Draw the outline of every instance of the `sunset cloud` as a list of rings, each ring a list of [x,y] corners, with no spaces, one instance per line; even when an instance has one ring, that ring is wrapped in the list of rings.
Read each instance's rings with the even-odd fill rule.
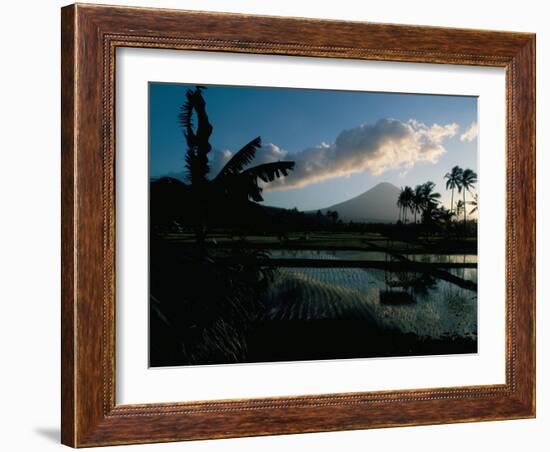
[[[379,175],[389,170],[412,168],[416,163],[423,162],[435,163],[446,151],[443,145],[445,139],[455,136],[459,126],[455,123],[444,125],[434,124],[430,126],[412,119],[406,122],[393,119],[382,119],[373,124],[366,124],[340,132],[334,143],[322,143],[295,153],[291,153],[273,144],[268,144],[259,149],[252,165],[290,159],[295,162],[295,168],[288,176],[274,181],[264,188],[268,190],[276,190],[302,187],[326,180],[368,171],[374,175]],[[212,174],[216,174],[231,157],[233,152],[225,150],[215,152],[211,163]]]
[[[478,134],[478,126],[477,122],[473,122],[470,126],[460,137],[460,141],[465,142],[470,142],[477,138]]]
[[[254,165],[279,161],[285,159],[288,153],[288,152],[273,144],[269,143],[261,147],[256,153],[255,160],[251,163]],[[210,165],[211,168],[210,173],[212,177],[216,176],[219,172],[231,158],[234,154],[234,152],[227,150],[214,150]]]

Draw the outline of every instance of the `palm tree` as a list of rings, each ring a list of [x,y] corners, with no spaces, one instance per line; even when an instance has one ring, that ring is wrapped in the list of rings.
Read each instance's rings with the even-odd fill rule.
[[[470,215],[478,211],[478,196],[476,192],[473,196],[473,199],[468,203],[473,206],[473,207],[470,212]]]
[[[409,186],[405,186],[400,195],[401,200],[403,208],[404,222],[406,222],[407,218],[406,214],[407,210],[408,209],[412,210],[412,201],[414,196],[414,192],[412,188]]]
[[[456,209],[456,215],[459,216],[463,214],[464,208],[464,204],[462,200],[458,200],[457,202]]]
[[[440,193],[433,191],[435,187],[435,183],[429,180],[420,186],[420,190],[421,206],[423,218],[424,222],[429,222],[432,217],[432,213],[438,206],[441,197]]]
[[[196,90],[187,89],[185,102],[180,108],[179,121],[184,133],[188,148],[185,158],[188,179],[192,186],[197,186],[207,182],[207,176],[210,169],[208,159],[208,154],[211,149],[209,138],[212,132],[213,128],[209,122],[205,107],[205,101],[202,95],[202,87],[196,87]],[[193,113],[195,113],[197,118],[197,126],[195,130],[193,120]]]
[[[424,202],[424,190],[423,185],[416,185],[414,189],[413,195],[411,201],[411,207],[414,212],[414,222],[417,223],[417,212],[421,212],[423,210]]]
[[[182,105],[179,117],[180,124],[183,129],[187,144],[187,150],[185,158],[188,179],[194,196],[195,212],[198,218],[198,224],[196,229],[198,242],[203,242],[206,234],[205,216],[205,209],[217,202],[239,202],[251,200],[258,202],[263,201],[261,194],[263,189],[259,184],[259,180],[268,183],[277,178],[288,175],[288,171],[292,170],[295,162],[289,161],[283,161],[268,163],[246,168],[253,160],[257,149],[261,147],[261,137],[255,138],[238,151],[226,164],[214,179],[209,179],[208,174],[210,170],[208,155],[212,148],[209,141],[213,128],[209,121],[206,111],[206,103],[202,95],[204,87],[198,86],[194,89],[189,89],[186,93],[186,102]],[[195,128],[194,121],[195,116],[198,124]]]
[[[396,203],[399,208],[399,220],[397,221],[404,221],[404,211],[406,203],[405,196],[404,188],[402,186]]]
[[[223,262],[207,252],[206,239],[207,226],[221,217],[224,224],[229,224],[242,212],[245,216],[255,208],[250,201],[262,201],[260,180],[267,183],[287,174],[294,166],[294,162],[278,162],[249,167],[262,143],[259,137],[249,142],[231,158],[215,178],[209,177],[210,170],[209,155],[212,148],[209,141],[213,128],[209,121],[202,92],[204,88],[198,86],[186,91],[186,101],[182,107],[179,119],[187,145],[185,157],[186,183],[168,177],[152,182],[152,193],[160,193],[160,206],[170,205],[166,217],[182,216],[193,225],[196,237],[191,260],[184,253],[176,259],[168,258],[163,246],[152,245],[152,258],[151,319],[156,328],[166,332],[165,338],[155,350],[168,350],[165,356],[192,364],[212,363],[212,356],[227,362],[240,361],[247,356],[247,332],[252,319],[263,315],[264,309],[260,301],[272,273],[271,269],[256,265],[255,260],[266,257],[264,250],[239,247],[230,250],[233,256],[240,258],[237,264]],[[185,273],[185,278],[174,277],[176,271]],[[159,206],[154,201],[151,206]]]
[[[446,189],[451,191],[451,212],[453,211],[454,195],[454,189],[457,188],[460,193],[461,187],[461,181],[463,169],[458,166],[454,166],[451,170],[452,171],[445,174],[444,178],[447,179],[446,184]]]
[[[244,169],[254,158],[257,149],[261,147],[261,138],[258,137],[247,144],[230,159],[214,179],[213,182],[227,196],[234,199],[243,201],[249,199],[258,202],[263,201],[262,193],[263,189],[259,184],[259,179],[265,183],[271,182],[277,178],[287,176],[289,171],[294,168],[294,162],[290,161],[281,161],[262,164]]]
[[[466,207],[466,191],[470,192],[470,190],[474,187],[477,182],[477,174],[472,170],[468,168],[468,169],[463,170],[460,181],[460,186],[463,191],[463,203]],[[465,207],[464,209],[464,223],[466,223],[466,218],[467,212]]]
[[[454,213],[447,209],[443,206],[439,206],[433,210],[431,214],[431,221],[440,225],[441,226],[447,226],[452,220]]]

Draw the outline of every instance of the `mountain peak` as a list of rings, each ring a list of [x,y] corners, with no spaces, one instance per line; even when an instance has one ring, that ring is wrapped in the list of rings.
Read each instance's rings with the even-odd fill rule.
[[[375,185],[375,186],[371,188],[371,190],[378,187],[384,187],[397,188],[398,190],[398,187],[393,184],[389,182],[381,182]]]
[[[386,223],[398,221],[399,210],[396,203],[399,195],[400,189],[394,185],[388,182],[380,182],[365,192],[353,198],[321,210],[325,212],[329,210],[338,212],[339,217],[344,221],[371,222],[382,222]]]
[[[363,194],[371,192],[377,190],[390,190],[394,191],[396,190],[400,190],[398,187],[391,183],[387,182],[380,182],[365,192]]]

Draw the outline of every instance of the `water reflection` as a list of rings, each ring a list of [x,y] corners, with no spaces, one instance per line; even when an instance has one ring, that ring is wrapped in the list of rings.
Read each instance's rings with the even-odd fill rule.
[[[286,320],[301,319],[364,318],[375,323],[383,329],[393,329],[406,333],[413,333],[421,337],[439,338],[450,337],[464,337],[477,338],[477,293],[428,275],[411,272],[389,272],[377,269],[340,268],[286,267],[277,269],[274,280],[265,298],[265,302],[269,309],[268,318]],[[477,280],[477,269],[452,269],[456,276]]]
[[[361,260],[384,261],[391,259],[391,255],[385,252],[381,251],[345,250],[303,250],[281,249],[271,249],[267,251],[272,259],[299,259],[346,260]],[[430,263],[477,264],[477,255],[473,254],[404,254],[403,256],[410,260],[415,262]]]

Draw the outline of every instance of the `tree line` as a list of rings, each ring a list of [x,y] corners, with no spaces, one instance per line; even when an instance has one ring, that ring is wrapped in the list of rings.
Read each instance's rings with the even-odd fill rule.
[[[446,180],[446,189],[451,191],[451,204],[450,209],[446,209],[440,202],[441,194],[434,191],[435,183],[430,181],[417,185],[413,188],[409,186],[402,187],[397,200],[397,205],[399,208],[399,217],[398,222],[404,223],[408,222],[409,218],[408,214],[414,215],[414,223],[417,223],[418,213],[423,223],[444,222],[448,222],[462,213],[465,224],[467,219],[466,198],[466,192],[472,193],[473,197],[469,203],[472,207],[470,214],[474,213],[477,209],[477,194],[473,193],[477,180],[477,173],[470,168],[464,169],[456,165],[444,176]],[[463,194],[463,199],[454,204],[454,194],[455,190]]]

